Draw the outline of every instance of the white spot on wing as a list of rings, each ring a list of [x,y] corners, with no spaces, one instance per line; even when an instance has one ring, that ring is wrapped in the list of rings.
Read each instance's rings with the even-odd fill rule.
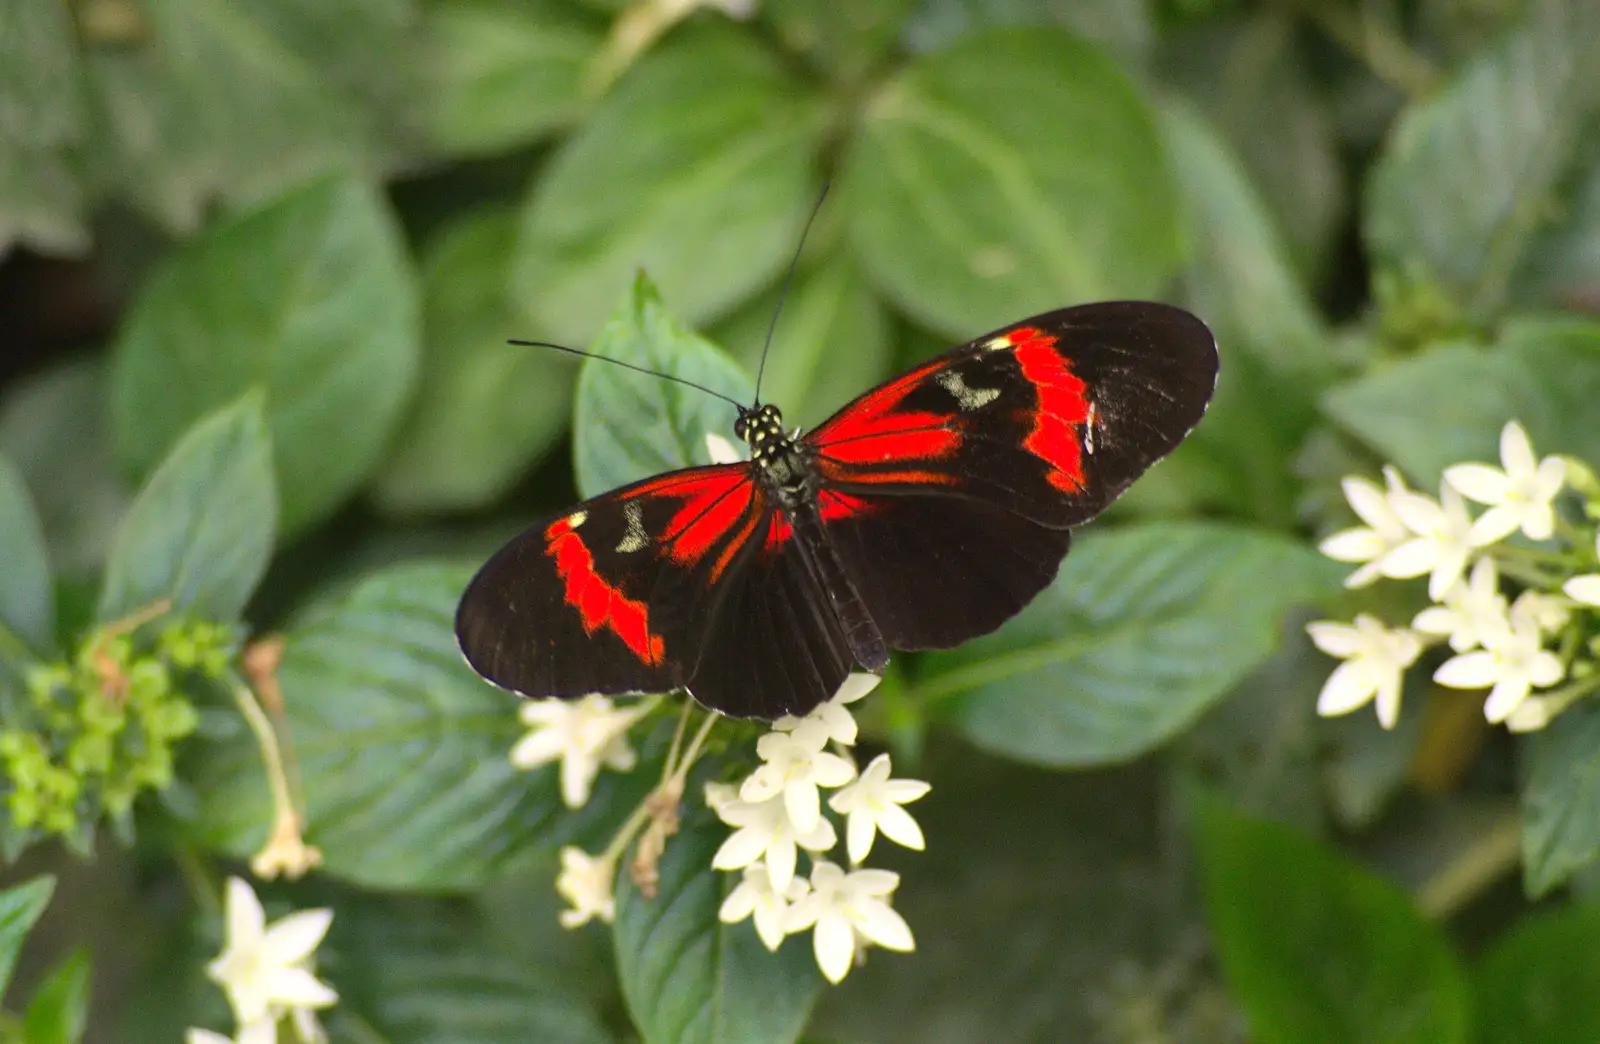
[[[642,506],[636,501],[631,501],[624,504],[624,516],[627,528],[623,537],[616,547],[617,552],[632,553],[643,549],[648,543],[648,537],[642,525]]]
[[[966,385],[960,374],[953,370],[943,370],[936,375],[936,381],[955,398],[961,409],[970,411],[978,409],[999,397],[999,390],[990,388],[973,388]]]
[[[988,350],[993,351],[1008,349],[1012,346],[1009,335],[1001,335],[992,338],[984,343],[983,347]]]
[[[576,529],[582,525],[587,519],[587,512],[579,510],[567,516],[566,521],[572,529]]]
[[[1095,452],[1096,408],[1095,404],[1091,401],[1088,406],[1084,428],[1084,444],[1085,452],[1091,455]]]

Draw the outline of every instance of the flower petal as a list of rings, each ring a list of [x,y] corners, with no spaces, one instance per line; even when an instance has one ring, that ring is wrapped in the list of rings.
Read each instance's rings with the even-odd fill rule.
[[[797,860],[797,847],[793,840],[785,836],[773,839],[765,851],[765,856],[769,879],[773,889],[780,893],[786,891],[794,878]]]
[[[275,1017],[268,1015],[240,1027],[236,1044],[277,1044],[277,1021]]]
[[[560,758],[565,748],[565,737],[560,729],[544,728],[529,733],[517,741],[512,748],[509,756],[513,767],[524,770],[530,770]]]
[[[848,974],[855,954],[855,939],[854,930],[848,920],[838,913],[827,912],[817,919],[813,934],[814,954],[825,977],[832,983],[837,984]]]
[[[1317,706],[1318,715],[1335,716],[1348,713],[1364,705],[1376,692],[1376,683],[1358,662],[1347,662],[1337,667],[1325,683],[1319,695]]]
[[[925,848],[925,839],[919,825],[909,813],[898,805],[891,804],[882,808],[877,817],[877,827],[884,835],[903,847],[920,851]]]
[[[848,815],[846,836],[848,856],[853,864],[860,864],[868,856],[877,830],[877,822],[871,811],[865,808],[859,808]]]
[[[1388,504],[1384,489],[1368,479],[1358,476],[1348,476],[1341,480],[1341,487],[1350,506],[1361,519],[1377,530],[1393,524],[1394,516]]]
[[[887,780],[880,789],[880,793],[888,800],[897,804],[910,803],[923,797],[930,791],[931,785],[926,781],[907,779]]]
[[[1473,546],[1484,546],[1499,541],[1518,529],[1522,525],[1524,511],[1517,506],[1507,504],[1491,508],[1474,521],[1468,532],[1468,542]]]
[[[1495,684],[1485,704],[1484,710],[1487,720],[1492,723],[1499,723],[1505,720],[1529,694],[1530,688],[1527,677],[1518,676],[1504,677]]]
[[[1305,625],[1306,632],[1316,647],[1329,655],[1342,658],[1348,658],[1358,653],[1364,645],[1358,628],[1334,621],[1313,621]]]
[[[1446,482],[1468,499],[1482,504],[1497,505],[1505,501],[1512,482],[1506,473],[1487,465],[1475,463],[1450,466],[1444,470],[1443,477]]]
[[[1388,542],[1375,530],[1367,528],[1357,528],[1337,532],[1324,539],[1318,546],[1318,550],[1326,557],[1343,562],[1368,562],[1382,555],[1388,549]]]
[[[814,783],[791,781],[783,789],[783,799],[786,812],[797,836],[807,834],[815,830],[820,818],[820,797],[818,788]]]
[[[316,978],[309,970],[301,967],[289,967],[274,970],[271,979],[271,989],[274,999],[288,1006],[325,1007],[335,1004],[338,1000],[338,994],[330,987]]]
[[[1507,473],[1514,476],[1533,473],[1536,467],[1536,458],[1527,432],[1517,421],[1513,420],[1504,424],[1500,437],[1500,454],[1503,465]]]
[[[787,910],[785,906],[773,905],[763,905],[755,908],[753,918],[755,929],[764,946],[770,951],[776,951],[786,935],[785,924]]]
[[[264,932],[265,918],[264,911],[255,893],[248,883],[236,876],[230,876],[226,883],[225,905],[226,915],[226,945],[227,949],[252,948],[259,944]]]
[[[1600,574],[1589,574],[1581,576],[1574,577],[1565,583],[1562,590],[1567,596],[1575,600],[1589,605],[1600,606]]]
[[[291,964],[308,958],[326,935],[333,918],[332,909],[320,908],[292,913],[267,928],[261,942],[260,952],[265,960],[280,964]]]
[[[750,916],[756,908],[757,889],[748,879],[734,888],[725,898],[718,911],[718,921],[731,924],[739,922]]]
[[[1382,575],[1394,579],[1408,579],[1422,575],[1433,569],[1438,559],[1438,544],[1431,539],[1417,538],[1396,547],[1377,560],[1375,564]]]
[[[1434,680],[1445,687],[1465,689],[1487,688],[1495,682],[1499,675],[1498,662],[1494,654],[1486,651],[1475,651],[1455,656],[1440,666],[1434,673]]]
[[[862,935],[878,946],[901,952],[909,952],[916,948],[910,928],[901,915],[888,904],[876,898],[858,899],[851,907],[853,923]]]
[[[832,700],[835,704],[849,704],[861,699],[874,690],[884,680],[879,675],[858,671],[849,674],[837,690]]]
[[[733,833],[722,843],[712,860],[712,867],[719,870],[735,870],[744,868],[757,860],[768,847],[772,839],[769,834],[754,827],[743,827]]]

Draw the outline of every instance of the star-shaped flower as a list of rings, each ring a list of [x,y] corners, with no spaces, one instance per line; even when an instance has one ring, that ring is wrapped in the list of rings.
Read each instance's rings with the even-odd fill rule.
[[[1507,626],[1507,605],[1505,597],[1499,591],[1497,570],[1493,559],[1486,557],[1476,563],[1467,581],[1457,581],[1445,595],[1443,605],[1430,607],[1417,614],[1411,625],[1414,630],[1426,634],[1448,638],[1451,648],[1457,652],[1465,652],[1481,646],[1485,632],[1501,630]]]
[[[520,720],[532,730],[515,744],[509,756],[513,766],[526,771],[559,759],[562,798],[567,807],[578,808],[587,802],[594,780],[602,766],[625,772],[633,767],[637,756],[627,741],[626,730],[645,712],[643,707],[619,709],[604,695],[590,695],[574,701],[555,698],[523,702],[519,711]]]
[[[837,843],[837,833],[831,822],[819,815],[814,828],[808,832],[798,832],[781,796],[760,802],[732,801],[715,810],[720,819],[737,828],[722,844],[713,858],[712,867],[721,870],[743,869],[759,859],[765,862],[773,887],[780,891],[786,890],[793,879],[797,860],[797,845],[813,852],[827,851]]]
[[[773,722],[772,729],[779,732],[794,731],[806,721],[817,721],[824,728],[827,739],[846,746],[854,745],[858,734],[857,724],[846,706],[863,698],[877,687],[883,680],[880,676],[864,672],[851,672],[846,678],[832,698],[815,708],[804,719],[791,715],[784,715]]]
[[[1466,463],[1447,468],[1444,473],[1445,481],[1471,500],[1491,507],[1473,525],[1473,540],[1479,546],[1499,540],[1520,528],[1525,535],[1534,540],[1548,539],[1554,531],[1553,500],[1564,486],[1567,465],[1560,457],[1549,456],[1537,461],[1526,431],[1514,420],[1503,427],[1500,439],[1500,451],[1503,469],[1480,463]]]
[[[1559,658],[1542,647],[1542,636],[1537,622],[1525,614],[1511,615],[1509,627],[1496,634],[1485,635],[1485,649],[1455,656],[1439,667],[1433,677],[1439,684],[1454,688],[1491,690],[1485,705],[1485,716],[1492,723],[1504,722],[1528,697],[1532,689],[1548,687],[1563,679],[1564,670]]]
[[[1569,597],[1578,602],[1594,606],[1600,606],[1600,573],[1576,576],[1568,580],[1563,586],[1563,592]],[[1596,556],[1600,559],[1600,535],[1596,537]]]
[[[1322,716],[1335,716],[1348,713],[1375,699],[1378,718],[1384,728],[1393,728],[1398,719],[1403,673],[1420,655],[1424,644],[1415,633],[1404,629],[1389,630],[1374,617],[1361,613],[1352,626],[1327,620],[1308,623],[1306,629],[1314,644],[1325,653],[1346,660],[1330,676],[1320,692],[1317,709]]]
[[[1491,541],[1473,536],[1473,524],[1463,499],[1454,487],[1446,483],[1441,485],[1440,501],[1436,501],[1420,493],[1405,491],[1392,494],[1388,503],[1416,537],[1387,554],[1383,560],[1383,575],[1393,578],[1410,578],[1429,573],[1429,597],[1437,602],[1461,576],[1474,549]]]
[[[1388,555],[1412,539],[1412,534],[1390,505],[1389,497],[1406,489],[1398,471],[1390,465],[1383,470],[1389,491],[1360,476],[1347,476],[1341,484],[1346,497],[1352,508],[1368,526],[1348,529],[1333,534],[1318,544],[1321,553],[1337,561],[1366,563],[1346,578],[1345,586],[1355,588],[1369,585],[1384,574],[1384,566]]]
[[[811,892],[792,905],[786,927],[791,934],[814,926],[813,941],[814,953],[825,978],[836,984],[847,975],[861,946],[867,942],[906,953],[914,949],[914,940],[908,925],[887,901],[899,884],[897,873],[873,869],[857,870],[847,873],[831,862],[819,859],[814,864],[810,880]]]
[[[820,787],[840,787],[855,777],[855,766],[844,758],[823,749],[828,739],[826,726],[819,720],[805,720],[791,732],[770,732],[758,739],[757,752],[764,762],[741,785],[739,797],[744,802],[761,803],[780,796],[798,836],[813,832],[820,818]]]
[[[610,924],[614,919],[613,861],[604,857],[595,857],[574,846],[565,846],[560,851],[561,867],[555,885],[557,893],[571,905],[568,909],[561,911],[558,918],[563,928],[574,929],[595,918]]]
[[[875,835],[879,831],[895,842],[910,849],[921,850],[926,846],[920,826],[901,805],[919,799],[930,790],[929,783],[915,780],[890,778],[892,768],[889,754],[881,753],[871,762],[856,781],[843,788],[829,800],[830,808],[847,817],[847,852],[852,863],[860,864],[869,854]]]
[[[786,934],[786,927],[790,905],[806,895],[810,887],[805,879],[792,878],[783,891],[776,889],[764,864],[758,861],[744,868],[743,881],[731,891],[719,909],[719,920],[731,924],[752,916],[758,936],[770,951],[776,951]]]
[[[337,992],[316,977],[311,969],[315,951],[331,924],[332,912],[326,908],[295,912],[267,927],[262,906],[250,886],[238,877],[228,878],[225,904],[226,932],[224,951],[207,966],[207,974],[226,991],[238,1023],[247,1030],[264,1021],[274,1025],[283,1014],[328,1007],[338,1000]]]

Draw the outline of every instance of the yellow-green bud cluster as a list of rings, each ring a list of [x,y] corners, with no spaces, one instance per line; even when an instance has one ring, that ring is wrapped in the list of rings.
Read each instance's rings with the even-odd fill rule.
[[[165,789],[173,781],[173,744],[194,732],[200,720],[189,693],[205,678],[218,679],[227,671],[237,640],[227,627],[200,621],[172,621],[152,640],[98,630],[87,635],[70,660],[34,666],[26,673],[26,695],[0,733],[0,777],[12,829],[74,838],[106,816],[125,819],[141,791]]]

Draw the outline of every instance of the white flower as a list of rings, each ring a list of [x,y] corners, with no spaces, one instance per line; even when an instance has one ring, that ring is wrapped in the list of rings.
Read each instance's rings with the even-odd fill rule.
[[[1499,440],[1503,470],[1481,463],[1460,464],[1446,469],[1444,475],[1446,482],[1473,501],[1492,506],[1473,524],[1473,540],[1479,546],[1499,540],[1520,528],[1525,535],[1534,540],[1548,539],[1554,531],[1553,500],[1565,484],[1566,462],[1553,455],[1537,461],[1528,436],[1522,426],[1513,420],[1504,426]]]
[[[1352,508],[1369,526],[1344,530],[1325,538],[1318,547],[1322,554],[1338,561],[1366,563],[1348,576],[1344,582],[1350,588],[1366,586],[1382,575],[1387,555],[1410,540],[1412,535],[1390,505],[1388,497],[1406,490],[1399,473],[1391,466],[1385,466],[1384,471],[1389,493],[1369,480],[1355,475],[1342,479],[1342,488]]]
[[[1485,705],[1485,716],[1492,724],[1504,721],[1526,700],[1532,688],[1551,686],[1565,675],[1560,660],[1552,653],[1541,647],[1542,637],[1537,622],[1523,614],[1512,614],[1510,626],[1497,634],[1486,635],[1485,649],[1456,656],[1444,663],[1434,674],[1435,681],[1448,687],[1466,689],[1491,688]]]
[[[237,1038],[225,1036],[210,1030],[201,1028],[188,1028],[185,1034],[185,1044],[277,1044],[276,1020],[264,1018],[256,1022],[242,1027]]]
[[[1587,574],[1571,578],[1563,586],[1563,593],[1576,601],[1589,605],[1600,606],[1600,574]],[[1596,556],[1600,558],[1600,534],[1596,536]]]
[[[1458,581],[1444,596],[1444,604],[1422,610],[1413,620],[1411,627],[1421,633],[1449,638],[1449,645],[1457,652],[1465,652],[1482,645],[1485,631],[1502,629],[1507,626],[1507,601],[1499,591],[1497,571],[1493,560],[1485,556],[1476,563],[1468,581]]]
[[[1473,549],[1491,541],[1476,539],[1472,533],[1472,522],[1462,497],[1453,487],[1446,483],[1441,485],[1440,501],[1436,501],[1420,493],[1405,491],[1393,493],[1389,499],[1390,505],[1416,537],[1387,554],[1382,563],[1383,575],[1393,578],[1411,578],[1430,572],[1429,596],[1439,602],[1452,585],[1461,577]]]
[[[868,942],[905,953],[914,949],[914,940],[908,925],[887,901],[899,883],[898,875],[889,871],[870,869],[846,873],[834,863],[818,859],[812,869],[810,892],[791,907],[787,929],[792,933],[814,926],[813,945],[819,967],[830,982],[838,983],[848,974],[860,946]]]
[[[1529,695],[1516,706],[1506,718],[1504,723],[1509,732],[1523,733],[1541,730],[1567,705],[1566,701],[1538,695]]]
[[[842,683],[833,697],[812,710],[804,719],[791,715],[783,715],[772,724],[773,731],[794,731],[806,721],[818,721],[824,729],[829,740],[847,746],[854,745],[858,734],[856,722],[845,706],[864,697],[876,688],[882,680],[880,676],[864,672],[851,672]]]
[[[560,851],[561,867],[555,886],[557,893],[570,904],[569,908],[560,912],[558,919],[563,928],[574,929],[595,918],[610,924],[614,919],[613,861],[604,857],[594,857],[574,846],[565,846]]]
[[[330,926],[333,912],[325,908],[296,912],[266,927],[262,906],[248,883],[236,877],[228,878],[225,907],[226,933],[224,951],[207,966],[207,974],[226,991],[238,1023],[249,1031],[263,1021],[273,1025],[283,1013],[330,1006],[338,1000],[337,992],[316,978],[311,969],[314,952]]]
[[[750,865],[759,859],[764,860],[774,889],[786,890],[793,879],[797,860],[797,845],[813,852],[827,851],[837,843],[837,834],[831,821],[819,816],[814,828],[808,832],[798,832],[780,796],[761,802],[733,801],[716,810],[720,819],[737,829],[722,844],[713,858],[712,867],[721,870],[736,870]]]
[[[752,916],[757,933],[764,945],[771,951],[775,951],[785,936],[790,904],[804,897],[810,891],[808,881],[793,877],[782,891],[775,888],[765,865],[758,861],[745,868],[742,882],[731,891],[719,909],[718,917],[722,922],[732,924]]]
[[[1570,619],[1569,603],[1560,596],[1526,589],[1510,607],[1510,616],[1522,615],[1533,621],[1544,634],[1553,634],[1560,631]]]
[[[926,846],[922,831],[914,819],[901,805],[919,799],[930,790],[929,784],[921,781],[889,778],[892,770],[890,756],[883,752],[872,761],[857,780],[835,794],[828,803],[833,810],[847,817],[847,852],[852,863],[860,864],[868,855],[876,833],[880,831],[890,839],[907,848],[921,850]]]
[[[743,802],[760,803],[780,796],[798,835],[804,835],[814,830],[820,818],[820,787],[840,787],[855,776],[855,768],[850,761],[822,749],[827,741],[826,727],[819,721],[807,720],[791,732],[769,732],[757,742],[757,753],[765,761],[741,785],[739,797]]]
[[[722,809],[731,803],[739,800],[738,793],[739,789],[737,785],[731,783],[717,782],[710,782],[705,785],[704,796],[707,807],[720,815]]]
[[[625,737],[627,729],[644,713],[644,707],[617,709],[607,696],[590,695],[574,701],[555,698],[523,702],[519,711],[520,720],[532,730],[515,744],[509,756],[514,766],[525,771],[559,759],[562,797],[567,807],[578,808],[587,802],[594,780],[602,766],[625,772],[633,767],[637,756]]]
[[[709,460],[713,464],[727,464],[740,462],[744,456],[735,444],[722,435],[708,432],[703,436]]]
[[[1346,660],[1330,676],[1321,691],[1317,706],[1318,713],[1324,716],[1335,716],[1351,712],[1375,698],[1378,718],[1384,728],[1393,728],[1398,719],[1403,673],[1417,658],[1423,647],[1421,639],[1413,632],[1403,629],[1390,630],[1371,615],[1360,614],[1351,625],[1328,621],[1307,623],[1306,629],[1314,644],[1325,653]]]

